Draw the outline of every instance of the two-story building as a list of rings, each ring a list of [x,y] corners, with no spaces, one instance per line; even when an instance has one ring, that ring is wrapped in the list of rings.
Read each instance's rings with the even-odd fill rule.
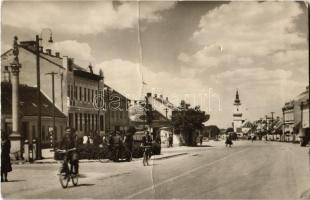
[[[73,58],[67,58],[67,91],[68,113],[68,125],[76,130],[76,133],[80,136],[92,136],[92,137],[96,134],[103,134],[104,130],[103,95],[103,74],[95,74],[92,69],[92,66],[89,66],[89,71],[75,64]]]

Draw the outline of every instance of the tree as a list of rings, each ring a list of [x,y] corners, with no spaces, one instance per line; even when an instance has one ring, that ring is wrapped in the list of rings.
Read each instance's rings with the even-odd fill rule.
[[[153,119],[153,110],[152,106],[149,102],[147,97],[145,97],[146,101],[144,102],[146,102],[145,106],[145,110],[146,124],[150,127],[151,127]]]
[[[210,116],[203,111],[201,111],[199,106],[193,107],[195,108],[190,107],[190,104],[185,103],[185,101],[181,101],[180,105],[176,110],[172,112],[172,117],[171,122],[176,131],[176,133],[181,135],[181,142],[186,145],[195,146],[196,144],[196,139],[198,135],[198,131],[201,131],[203,127],[203,123],[209,120]]]

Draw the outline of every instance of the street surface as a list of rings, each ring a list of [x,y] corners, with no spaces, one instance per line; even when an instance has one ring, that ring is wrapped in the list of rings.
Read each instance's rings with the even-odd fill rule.
[[[248,141],[236,141],[232,148],[226,148],[221,140],[221,144],[214,147],[197,148],[197,152],[192,150],[188,155],[152,161],[151,166],[143,167],[141,158],[129,163],[125,162],[117,163],[104,163],[94,162],[80,164],[80,171],[81,175],[78,187],[73,187],[71,182],[69,188],[62,189],[56,176],[59,164],[34,164],[14,165],[13,171],[9,175],[10,182],[1,184],[3,198],[84,198],[149,199],[183,198],[190,199],[243,199],[262,198],[293,199],[300,198],[302,194],[310,190],[310,176],[308,152],[308,148],[303,148],[296,144],[286,143],[256,141],[252,143]]]

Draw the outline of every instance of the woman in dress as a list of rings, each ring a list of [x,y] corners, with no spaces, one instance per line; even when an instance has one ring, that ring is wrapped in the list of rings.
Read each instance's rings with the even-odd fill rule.
[[[10,158],[10,153],[11,143],[9,139],[7,134],[6,133],[2,131],[1,134],[1,182],[5,181],[6,182],[8,181],[7,176],[8,172],[11,172],[12,170]]]

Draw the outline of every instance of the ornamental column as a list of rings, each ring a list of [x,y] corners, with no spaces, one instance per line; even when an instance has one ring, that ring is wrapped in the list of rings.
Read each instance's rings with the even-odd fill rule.
[[[12,132],[10,136],[11,142],[11,152],[13,153],[18,152],[18,158],[22,158],[22,153],[21,136],[19,128],[19,73],[21,66],[21,65],[18,58],[19,53],[17,40],[19,39],[15,35],[14,39],[13,48],[13,52],[14,58],[12,63],[10,64],[12,77],[11,76],[12,90]]]

